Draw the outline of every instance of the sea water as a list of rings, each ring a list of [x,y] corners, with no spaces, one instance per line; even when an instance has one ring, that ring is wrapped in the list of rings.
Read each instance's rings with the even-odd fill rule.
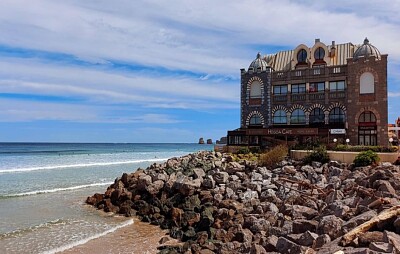
[[[0,143],[0,253],[55,253],[86,242],[92,239],[97,238],[133,223],[131,219],[104,213],[84,204],[85,199],[97,192],[104,193],[106,189],[114,180],[125,172],[133,172],[138,168],[145,168],[153,163],[160,163],[172,157],[176,157],[202,150],[212,150],[212,145],[182,144],[133,144],[33,143]]]

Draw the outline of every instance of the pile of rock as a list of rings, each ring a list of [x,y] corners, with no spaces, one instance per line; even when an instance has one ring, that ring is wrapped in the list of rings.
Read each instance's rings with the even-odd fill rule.
[[[248,161],[234,162],[232,156],[215,152],[199,152],[178,158],[173,158],[162,164],[153,164],[145,170],[140,169],[130,174],[124,174],[111,185],[104,194],[97,194],[87,199],[87,203],[109,212],[119,213],[128,216],[137,215],[143,220],[170,230],[170,236],[182,240],[184,244],[177,246],[165,246],[160,248],[161,253],[334,253],[391,253],[400,252],[400,217],[400,204],[398,197],[400,190],[400,167],[385,163],[379,166],[358,168],[332,161],[324,165],[314,162],[311,166],[292,161],[282,161],[278,168],[270,169],[258,166],[256,162]]]

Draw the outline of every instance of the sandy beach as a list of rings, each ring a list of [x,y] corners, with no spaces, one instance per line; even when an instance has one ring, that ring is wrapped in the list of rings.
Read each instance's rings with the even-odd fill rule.
[[[148,223],[140,222],[137,218],[133,218],[134,222],[133,224],[117,230],[116,231],[99,238],[94,239],[86,243],[61,252],[59,253],[66,254],[79,253],[92,254],[90,253],[96,254],[117,253],[121,254],[126,253],[133,253],[150,254],[157,253],[157,247],[161,238],[166,235],[167,231],[166,230],[162,230],[157,226],[151,225]]]

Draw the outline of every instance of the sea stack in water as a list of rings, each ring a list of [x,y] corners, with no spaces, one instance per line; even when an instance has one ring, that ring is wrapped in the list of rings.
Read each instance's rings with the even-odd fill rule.
[[[207,144],[213,144],[212,139],[207,139]]]
[[[283,161],[275,168],[260,167],[255,161],[237,160],[230,155],[216,152],[199,152],[178,158],[173,158],[162,164],[153,164],[145,170],[140,169],[133,173],[124,174],[111,185],[104,194],[97,194],[87,199],[87,203],[109,212],[119,213],[128,216],[137,215],[143,220],[170,230],[170,236],[182,240],[183,244],[176,246],[160,246],[160,253],[324,253],[378,253],[396,253],[400,251],[400,223],[398,217],[400,213],[400,203],[398,199],[400,192],[400,167],[385,163],[379,166],[358,168],[337,162],[322,164],[315,161],[311,166],[292,161]]]
[[[203,137],[199,138],[199,140],[198,144],[205,144]]]

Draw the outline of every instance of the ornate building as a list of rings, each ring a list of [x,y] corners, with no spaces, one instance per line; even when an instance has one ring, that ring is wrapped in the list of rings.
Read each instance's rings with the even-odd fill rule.
[[[241,125],[239,129],[232,131],[228,131],[228,145],[245,145],[264,146],[281,141],[304,143],[311,140],[318,140],[324,143],[341,142],[349,141],[351,145],[378,145],[387,146],[388,142],[387,117],[387,55],[382,55],[377,48],[366,39],[362,45],[355,45],[351,43],[326,45],[317,39],[311,48],[303,44],[299,45],[293,50],[283,51],[263,56],[259,53],[248,69],[241,69]]]

